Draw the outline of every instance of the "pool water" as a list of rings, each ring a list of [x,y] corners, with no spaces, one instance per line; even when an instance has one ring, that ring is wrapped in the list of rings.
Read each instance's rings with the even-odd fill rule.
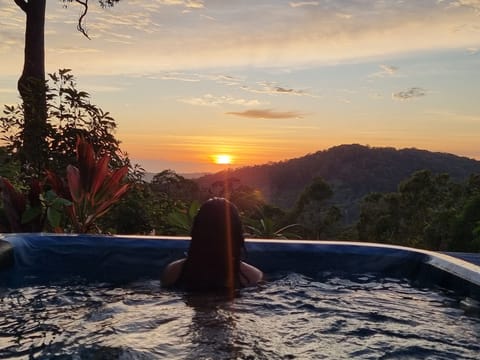
[[[423,288],[405,279],[378,277],[372,274],[344,274],[337,272],[322,272],[313,278],[297,273],[272,273],[266,283],[240,291],[234,301],[213,295],[190,295],[183,292],[162,289],[159,281],[151,280],[139,281],[121,286],[104,283],[88,283],[79,278],[61,282],[15,288],[0,287],[0,359],[40,358],[45,359],[332,359],[391,359],[406,358],[437,359],[478,359],[480,352],[480,308],[478,302],[441,289]]]

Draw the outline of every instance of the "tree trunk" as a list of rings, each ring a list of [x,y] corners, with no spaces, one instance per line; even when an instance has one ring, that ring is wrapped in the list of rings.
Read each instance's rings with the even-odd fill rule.
[[[15,0],[15,3],[26,13],[25,47],[24,68],[21,76],[18,82],[18,89],[23,102],[24,112],[24,127],[22,133],[22,138],[23,146],[20,152],[20,158],[25,170],[29,173],[37,174],[44,169],[48,152],[46,140],[47,130],[47,116],[45,70],[44,29],[45,22],[46,0],[30,0],[26,3],[25,0]]]

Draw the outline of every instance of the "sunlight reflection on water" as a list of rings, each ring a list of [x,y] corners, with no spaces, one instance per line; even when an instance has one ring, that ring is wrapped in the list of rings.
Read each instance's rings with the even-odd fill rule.
[[[158,281],[141,281],[122,287],[113,287],[107,284],[59,284],[0,290],[0,308],[3,320],[0,325],[0,358],[34,357],[54,359],[139,359],[174,358],[185,359],[293,359],[392,358],[405,357],[447,359],[456,358],[475,359],[480,351],[480,317],[477,312],[466,311],[469,299],[460,299],[445,291],[413,287],[408,281],[363,274],[358,276],[329,273],[321,273],[314,279],[296,273],[274,274],[268,282],[257,287],[242,290],[233,302],[214,295],[188,295],[182,292],[163,290]]]

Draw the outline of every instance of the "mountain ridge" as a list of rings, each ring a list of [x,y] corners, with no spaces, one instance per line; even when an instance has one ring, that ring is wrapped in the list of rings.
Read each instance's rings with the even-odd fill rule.
[[[463,181],[474,173],[480,173],[480,161],[444,152],[435,152],[413,148],[396,149],[392,147],[373,147],[357,144],[342,144],[299,157],[282,161],[227,170],[200,177],[194,180],[203,188],[208,188],[212,183],[223,180],[227,177],[238,179],[241,184],[260,190],[268,203],[287,209],[292,207],[303,189],[316,177],[321,177],[331,186],[334,192],[332,202],[342,207],[347,222],[353,221],[358,215],[358,206],[361,199],[370,192],[387,192],[396,191],[399,183],[407,178],[416,171],[427,169],[434,173],[448,173],[453,180]]]

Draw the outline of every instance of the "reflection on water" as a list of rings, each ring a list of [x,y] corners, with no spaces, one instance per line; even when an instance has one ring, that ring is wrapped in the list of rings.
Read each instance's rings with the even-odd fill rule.
[[[314,279],[298,274],[274,274],[266,284],[240,291],[237,298],[230,300],[218,295],[193,295],[161,289],[159,281],[144,281],[121,287],[114,287],[107,284],[82,284],[80,280],[69,284],[42,285],[17,289],[0,289],[0,358],[97,359],[345,359],[353,358],[384,359],[394,358],[477,359],[480,352],[480,328],[479,303],[471,299],[461,299],[450,293],[414,287],[406,280],[378,278],[372,275],[345,276],[338,274],[323,273]]]
[[[233,306],[234,302],[223,296],[210,294],[211,295],[186,295],[184,299],[187,306],[194,310],[189,327],[188,336],[189,343],[188,352],[185,357],[187,359],[199,359],[204,358],[215,359],[219,358],[232,359],[240,358],[242,353],[240,344],[242,340],[238,335],[238,330],[236,324],[238,322]]]

